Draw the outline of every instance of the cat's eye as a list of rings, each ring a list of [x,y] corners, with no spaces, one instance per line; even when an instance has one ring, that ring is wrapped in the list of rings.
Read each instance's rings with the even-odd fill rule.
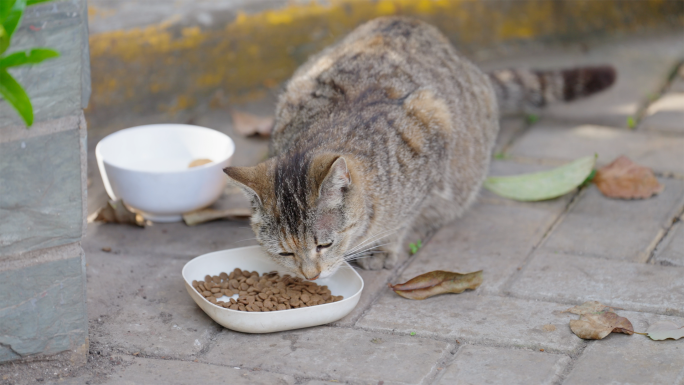
[[[284,252],[283,253],[279,253],[280,256],[286,256],[284,257],[290,256],[294,256],[294,253],[290,253]]]
[[[332,244],[332,242],[329,242],[331,243],[321,245],[317,245],[316,250],[317,248],[317,252],[320,252],[321,250],[321,249],[330,247]]]

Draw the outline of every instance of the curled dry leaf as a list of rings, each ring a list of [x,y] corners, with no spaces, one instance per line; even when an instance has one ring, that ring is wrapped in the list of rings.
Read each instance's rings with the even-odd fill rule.
[[[570,320],[570,329],[579,337],[585,339],[602,339],[612,332],[623,333],[630,335],[634,334],[633,326],[627,318],[619,316],[611,308],[596,301],[588,301],[581,305],[563,311],[580,315],[579,320]]]
[[[210,221],[221,219],[242,219],[251,217],[252,213],[252,208],[234,208],[223,210],[218,210],[209,208],[195,211],[188,213],[182,215],[183,219],[187,226],[191,226]]]
[[[650,197],[663,191],[664,185],[660,184],[650,168],[638,165],[625,156],[620,156],[611,163],[597,170],[596,176],[593,180],[599,190],[606,196],[611,198],[628,199],[645,199]]]
[[[676,340],[680,338],[684,338],[684,326],[679,326],[671,322],[667,321],[660,321],[662,322],[657,322],[650,326],[647,331],[647,335],[653,340],[659,340],[672,339]]]
[[[236,111],[232,111],[231,116],[233,120],[233,126],[236,132],[242,135],[247,136],[257,135],[264,136],[269,136],[273,127],[274,121],[274,117],[260,117],[247,113]]]
[[[473,290],[481,285],[483,280],[482,275],[482,270],[466,274],[444,271],[433,271],[415,277],[403,284],[389,285],[398,295],[410,299],[421,300],[435,295],[447,293],[460,293],[468,289]]]
[[[115,201],[109,200],[105,206],[101,208],[95,213],[88,218],[88,222],[98,222],[113,223],[130,224],[141,227],[144,227],[151,224],[151,222],[147,221],[139,214],[130,211],[123,203],[123,201],[119,200]]]

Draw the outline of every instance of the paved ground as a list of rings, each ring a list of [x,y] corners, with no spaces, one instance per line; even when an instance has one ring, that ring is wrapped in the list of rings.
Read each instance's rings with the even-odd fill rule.
[[[478,203],[462,218],[440,230],[416,256],[404,258],[404,263],[393,271],[360,271],[366,285],[359,306],[347,317],[331,325],[264,335],[241,334],[218,326],[196,306],[185,291],[179,272],[192,257],[211,251],[254,244],[246,221],[221,221],[189,228],[182,224],[160,224],[144,229],[115,225],[91,224],[83,245],[88,259],[88,303],[91,349],[88,367],[76,370],[42,364],[0,367],[0,384],[28,382],[82,384],[179,384],[202,383],[258,384],[577,384],[619,383],[684,385],[684,340],[656,342],[642,336],[612,335],[600,341],[583,341],[571,333],[567,322],[577,317],[560,311],[591,299],[625,309],[619,312],[631,320],[636,330],[643,331],[653,322],[666,319],[684,326],[684,109],[684,69],[671,79],[672,72],[684,57],[684,41],[681,35],[616,41],[582,51],[573,49],[482,64],[487,68],[521,65],[544,67],[604,62],[617,66],[619,81],[609,92],[579,103],[549,108],[533,125],[520,118],[505,118],[490,174],[506,175],[543,169],[596,152],[602,165],[622,154],[654,169],[666,189],[658,196],[644,201],[607,200],[593,186],[555,200],[536,203],[516,203],[483,191]],[[386,287],[386,282],[398,282],[435,269],[466,272],[484,269],[484,283],[477,291],[413,301],[398,297]],[[91,169],[90,211],[94,210],[105,198],[91,152],[98,140],[116,127],[90,127]],[[265,155],[265,141],[239,138],[237,164],[255,163]],[[196,123],[231,133],[229,114],[215,111],[192,120]],[[266,115],[272,109],[273,99],[242,108]],[[244,205],[234,190],[227,190],[220,205]],[[629,117],[637,123],[628,128]]]

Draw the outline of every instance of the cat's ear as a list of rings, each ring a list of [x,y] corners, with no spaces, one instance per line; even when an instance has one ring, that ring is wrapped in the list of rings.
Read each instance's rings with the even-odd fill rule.
[[[351,175],[348,166],[347,162],[344,157],[337,157],[331,164],[325,177],[320,184],[319,191],[319,204],[330,208],[339,206],[343,201],[344,195],[352,183]]]
[[[231,182],[240,187],[253,202],[261,206],[263,205],[263,198],[265,191],[266,185],[265,181],[267,177],[265,168],[260,165],[252,167],[229,167],[222,169],[229,178]]]

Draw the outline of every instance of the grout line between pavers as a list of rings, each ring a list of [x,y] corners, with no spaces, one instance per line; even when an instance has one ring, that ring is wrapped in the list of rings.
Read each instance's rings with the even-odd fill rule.
[[[582,339],[582,344],[577,350],[576,354],[569,354],[570,361],[561,372],[557,374],[557,381],[554,382],[554,385],[561,385],[567,378],[573,370],[578,360],[583,356],[584,352],[590,343]]]
[[[452,362],[460,349],[459,345],[450,343],[445,350],[440,358],[436,362],[421,382],[421,384],[425,385],[432,384],[437,384],[445,371]]]
[[[677,222],[681,221],[684,216],[684,205],[680,204],[680,208],[677,213],[670,221],[666,229],[662,229],[659,233],[660,237],[655,239],[652,243],[652,249],[649,244],[650,252],[648,258],[645,262],[647,264],[655,265],[655,256],[659,245],[665,240],[672,229]]]
[[[585,193],[587,187],[580,187],[579,191],[575,192],[564,209],[556,218],[547,229],[543,235],[535,245],[531,249],[526,257],[520,266],[520,269],[513,272],[513,273],[501,287],[500,291],[510,297],[510,289],[517,280],[525,271],[529,263],[534,256],[534,254],[550,235],[560,224]]]
[[[417,253],[413,255],[409,254],[405,261],[398,266],[394,268],[392,273],[385,282],[386,284],[399,277],[418,256],[421,255],[421,251],[429,242],[441,229],[425,236],[425,243]],[[349,328],[354,328],[356,324],[379,299],[386,289],[384,284],[379,291],[372,296],[371,300],[365,308],[349,326]],[[345,327],[343,326],[332,323],[332,327]]]
[[[640,101],[637,110],[634,115],[635,122],[634,127],[629,130],[643,132],[647,131],[640,128],[641,124],[649,107],[667,93],[670,86],[676,78],[679,68],[684,65],[684,60],[678,60],[669,71],[667,77],[660,85],[657,90],[652,94],[652,98],[648,95]]]

